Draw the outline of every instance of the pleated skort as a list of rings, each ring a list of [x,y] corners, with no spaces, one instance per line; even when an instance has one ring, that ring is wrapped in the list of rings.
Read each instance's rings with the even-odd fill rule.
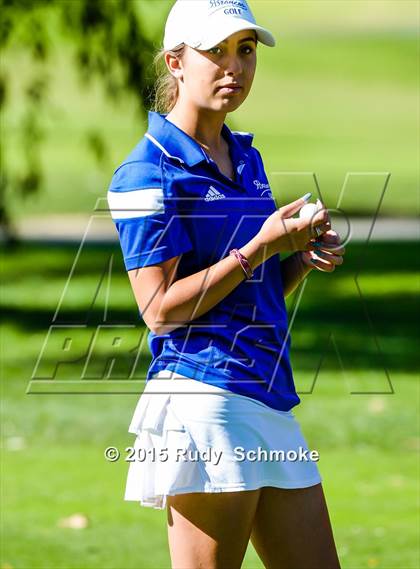
[[[316,448],[311,454],[298,422],[292,411],[278,411],[257,400],[164,369],[148,380],[136,406],[128,431],[136,435],[132,452],[128,454],[129,465],[124,500],[137,501],[143,506],[164,509],[168,495],[196,492],[228,492],[255,489],[266,486],[288,489],[312,486],[322,481],[317,465]]]

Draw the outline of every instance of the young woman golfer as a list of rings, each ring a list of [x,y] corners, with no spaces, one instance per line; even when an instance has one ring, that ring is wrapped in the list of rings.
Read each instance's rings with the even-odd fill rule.
[[[318,468],[291,409],[301,401],[296,392],[289,358],[290,338],[284,297],[291,293],[312,269],[331,273],[343,260],[344,249],[324,207],[311,217],[295,217],[308,199],[308,195],[277,209],[260,156],[250,133],[230,131],[224,122],[227,115],[240,107],[249,94],[256,69],[257,44],[276,45],[271,32],[257,25],[245,0],[177,0],[168,17],[161,54],[165,64],[165,75],[158,79],[155,110],[149,112],[148,132],[115,172],[108,193],[109,206],[118,232],[125,265],[141,315],[150,330],[147,342],[152,354],[145,388],[136,407],[129,430],[136,435],[133,459],[129,467],[125,498],[150,507],[167,508],[170,555],[173,569],[240,568],[250,538],[265,567],[272,569],[339,568],[339,564]],[[293,253],[281,260],[284,252]]]

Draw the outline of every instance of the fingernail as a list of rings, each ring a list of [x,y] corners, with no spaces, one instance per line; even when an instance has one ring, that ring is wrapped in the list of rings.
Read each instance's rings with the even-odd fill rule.
[[[302,199],[306,202],[308,202],[310,199],[312,195],[311,191],[310,193],[309,191],[308,193],[304,195],[301,199]]]

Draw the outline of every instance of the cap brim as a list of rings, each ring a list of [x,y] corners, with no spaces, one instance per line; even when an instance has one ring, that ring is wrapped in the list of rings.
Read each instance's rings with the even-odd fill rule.
[[[256,32],[258,41],[270,47],[274,47],[276,43],[274,36],[267,29],[252,23],[245,19],[233,18],[228,23],[228,25],[221,26],[209,33],[202,42],[191,46],[199,50],[206,50],[213,47],[234,33],[244,30],[255,30]]]

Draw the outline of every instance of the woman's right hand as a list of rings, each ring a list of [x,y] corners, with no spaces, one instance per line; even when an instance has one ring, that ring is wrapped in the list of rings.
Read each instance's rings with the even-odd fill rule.
[[[314,216],[307,218],[292,218],[307,202],[302,197],[278,209],[266,219],[257,235],[260,240],[262,245],[267,247],[269,257],[277,253],[289,251],[312,250],[316,248],[310,241],[316,238],[314,227],[319,227],[323,232],[332,228],[328,211],[324,206]]]

